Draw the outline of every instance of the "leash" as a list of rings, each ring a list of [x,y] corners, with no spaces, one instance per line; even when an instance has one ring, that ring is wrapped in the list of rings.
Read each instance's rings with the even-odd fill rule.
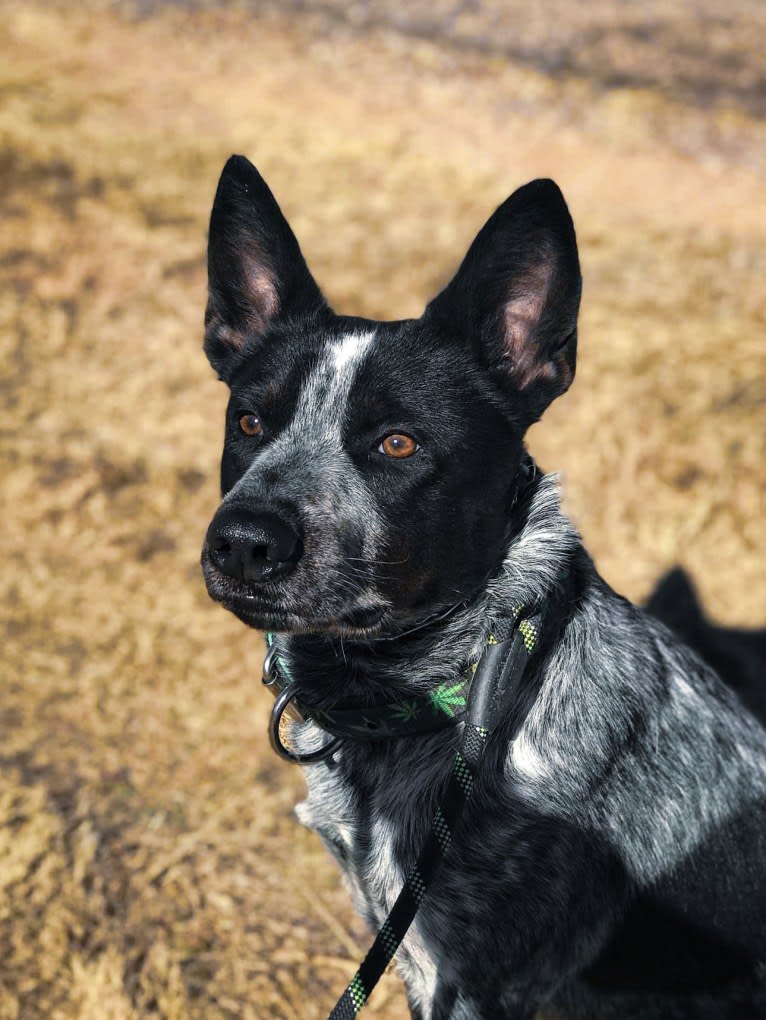
[[[504,639],[492,638],[478,664],[471,687],[463,732],[448,785],[418,860],[407,876],[401,891],[358,970],[330,1013],[329,1020],[354,1020],[364,1006],[405,936],[450,845],[455,828],[471,795],[475,779],[492,733],[510,710],[528,661],[536,649],[541,631],[543,611],[524,616],[519,609],[510,622],[508,635]]]

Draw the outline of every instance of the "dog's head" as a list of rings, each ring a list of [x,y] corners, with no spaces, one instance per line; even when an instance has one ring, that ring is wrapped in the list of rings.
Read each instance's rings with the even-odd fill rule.
[[[208,529],[201,560],[210,594],[247,623],[258,628],[371,636],[393,633],[472,595],[499,566],[509,538],[509,521],[526,429],[571,382],[575,372],[576,326],[581,284],[573,222],[555,183],[538,179],[515,192],[490,218],[473,243],[454,278],[417,320],[382,322],[334,315],[309,272],[295,237],[264,181],[247,159],[232,156],[221,175],[211,217],[208,258],[209,280],[205,349],[214,368],[230,388],[221,476],[223,500]]]

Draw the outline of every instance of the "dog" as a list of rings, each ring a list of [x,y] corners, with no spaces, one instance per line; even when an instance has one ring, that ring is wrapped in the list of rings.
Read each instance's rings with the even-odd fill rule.
[[[376,321],[334,314],[310,273],[295,237],[265,182],[245,157],[232,157],[222,170],[209,231],[205,352],[230,391],[221,472],[222,501],[206,534],[201,563],[210,595],[249,626],[276,634],[306,721],[291,726],[297,757],[329,739],[320,722],[334,711],[421,704],[446,683],[458,685],[513,607],[546,606],[540,638],[509,711],[491,738],[468,806],[440,870],[396,956],[412,1015],[421,1020],[528,1020],[540,1009],[564,1018],[737,1019],[766,1016],[766,731],[729,686],[661,621],[617,595],[600,577],[560,504],[556,477],[539,472],[524,447],[525,432],[574,380],[581,279],[574,227],[562,194],[551,180],[535,180],[511,194],[481,229],[453,278],[416,320]],[[431,732],[335,739],[331,755],[304,768],[309,797],[296,809],[300,820],[318,833],[342,868],[358,909],[373,929],[380,928],[427,836],[451,768],[462,728],[459,718]]]

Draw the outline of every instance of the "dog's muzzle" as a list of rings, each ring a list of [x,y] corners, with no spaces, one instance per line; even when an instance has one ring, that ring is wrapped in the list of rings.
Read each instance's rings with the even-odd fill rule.
[[[273,513],[255,513],[235,505],[222,507],[212,520],[206,536],[206,550],[211,563],[223,574],[243,583],[259,583],[268,582],[284,576],[294,569],[304,551],[302,537],[294,525]]]

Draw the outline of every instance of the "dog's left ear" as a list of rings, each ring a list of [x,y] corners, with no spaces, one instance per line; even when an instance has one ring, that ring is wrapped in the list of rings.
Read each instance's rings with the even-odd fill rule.
[[[466,341],[477,345],[481,359],[494,372],[511,395],[514,410],[524,427],[537,420],[551,401],[569,388],[575,373],[577,316],[581,291],[581,278],[573,223],[560,190],[552,180],[535,180],[513,193],[494,213],[475,239],[451,283],[429,304],[424,317],[446,331],[458,331]]]
[[[275,325],[285,320],[316,315],[328,311],[328,306],[306,264],[297,240],[266,183],[252,164],[244,156],[231,156],[222,171],[211,214],[208,245],[208,300],[205,322],[205,350],[211,363],[222,379],[229,380],[241,361],[241,356],[249,341],[266,338]]]

